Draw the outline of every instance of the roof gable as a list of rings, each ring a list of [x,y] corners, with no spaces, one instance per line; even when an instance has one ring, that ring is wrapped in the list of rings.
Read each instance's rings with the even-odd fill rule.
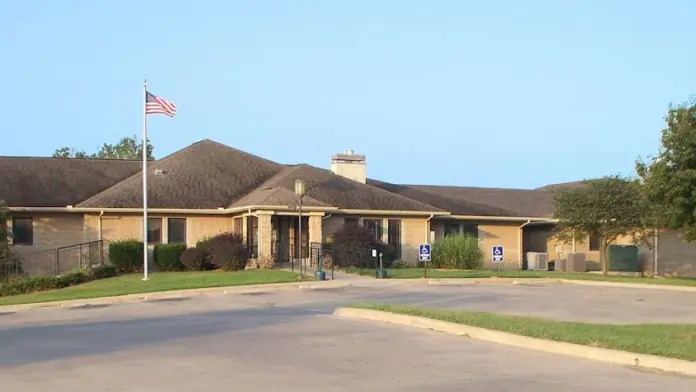
[[[160,160],[148,164],[148,205],[153,208],[203,209],[225,207],[255,188],[282,169],[282,165],[210,140],[206,139],[176,152]],[[142,171],[79,204],[78,207],[138,208],[142,207]]]
[[[351,180],[335,174],[331,171],[304,164],[288,167],[264,183],[246,197],[232,205],[237,206],[266,203],[271,205],[270,201],[262,201],[262,195],[270,190],[284,194],[281,205],[291,205],[295,204],[294,185],[296,179],[303,179],[307,185],[307,195],[303,200],[303,205],[332,206],[344,209],[397,211],[426,211],[433,212],[441,210],[433,206],[392,193],[376,187]]]

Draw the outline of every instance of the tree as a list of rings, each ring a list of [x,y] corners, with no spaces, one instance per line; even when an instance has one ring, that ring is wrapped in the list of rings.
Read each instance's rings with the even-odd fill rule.
[[[142,143],[138,141],[136,136],[131,137],[125,137],[115,144],[104,143],[96,153],[88,154],[84,151],[69,147],[62,147],[54,152],[53,157],[64,158],[91,158],[114,159],[142,159]],[[154,148],[148,139],[147,147],[148,160],[154,159],[152,153]]]
[[[696,98],[692,97],[689,101],[679,105],[671,105],[665,118],[666,127],[661,131],[661,147],[657,156],[646,162],[639,159],[636,163],[636,170],[643,184],[645,196],[652,206],[652,223],[657,228],[683,229],[684,237],[689,241],[696,241]]]
[[[554,195],[555,207],[555,217],[558,221],[555,236],[560,240],[567,242],[574,240],[582,242],[589,236],[600,236],[600,260],[603,274],[607,275],[608,269],[606,258],[607,247],[619,237],[630,235],[636,238],[643,238],[646,230],[646,204],[641,191],[641,185],[637,180],[624,178],[617,176],[609,176],[598,179],[586,181],[584,187],[561,190]]]

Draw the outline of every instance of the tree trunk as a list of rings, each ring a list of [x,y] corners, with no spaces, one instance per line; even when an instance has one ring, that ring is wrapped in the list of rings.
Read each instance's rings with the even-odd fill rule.
[[[600,262],[603,276],[607,276],[608,274],[608,262],[606,254],[608,243],[603,236],[600,239]]]

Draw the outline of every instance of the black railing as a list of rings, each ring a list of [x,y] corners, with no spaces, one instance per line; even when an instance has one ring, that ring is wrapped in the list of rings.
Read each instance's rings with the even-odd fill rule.
[[[102,265],[105,263],[104,246],[103,241],[99,240],[73,245],[60,247],[58,248],[22,255],[15,255],[12,259],[0,260],[0,278],[9,279],[24,276],[55,276],[74,271],[84,270],[96,265]]]

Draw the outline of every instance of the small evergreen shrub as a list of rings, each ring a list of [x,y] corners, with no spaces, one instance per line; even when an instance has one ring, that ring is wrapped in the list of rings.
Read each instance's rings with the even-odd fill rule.
[[[180,271],[184,269],[184,265],[180,261],[181,254],[186,250],[186,244],[176,243],[174,244],[159,244],[155,245],[153,253],[153,260],[155,265],[163,272],[172,271]]]
[[[182,252],[180,257],[180,261],[186,270],[195,271],[199,271],[207,269],[208,261],[208,253],[205,249],[195,248],[187,248]]]
[[[88,273],[90,280],[96,280],[109,278],[118,276],[118,271],[117,267],[113,265],[108,264],[106,265],[102,265],[91,268]]]
[[[383,262],[385,267],[389,266],[394,259],[396,252],[391,246],[375,239],[373,233],[363,226],[349,225],[345,225],[332,235],[332,258],[336,265],[347,266],[359,266],[372,267],[378,264],[379,261],[372,257],[372,250],[376,249],[378,253],[383,253]]]
[[[42,291],[58,289],[85,283],[90,281],[90,277],[84,272],[76,272],[59,276],[45,276],[29,278],[22,278],[3,283],[0,283],[0,296],[8,296],[32,293]]]
[[[249,259],[249,254],[245,245],[238,243],[219,243],[212,249],[214,249],[211,255],[211,262],[214,267],[220,269],[227,271],[235,271],[244,270]]]
[[[455,269],[464,269],[477,270],[483,268],[483,252],[478,243],[478,238],[467,234],[463,235],[458,234],[454,234],[435,241],[432,247],[432,259],[430,265],[432,268]]]
[[[108,255],[110,263],[118,268],[119,272],[130,273],[139,271],[141,269],[143,262],[143,242],[138,240],[125,240],[121,241],[114,241],[109,244],[109,248]]]

